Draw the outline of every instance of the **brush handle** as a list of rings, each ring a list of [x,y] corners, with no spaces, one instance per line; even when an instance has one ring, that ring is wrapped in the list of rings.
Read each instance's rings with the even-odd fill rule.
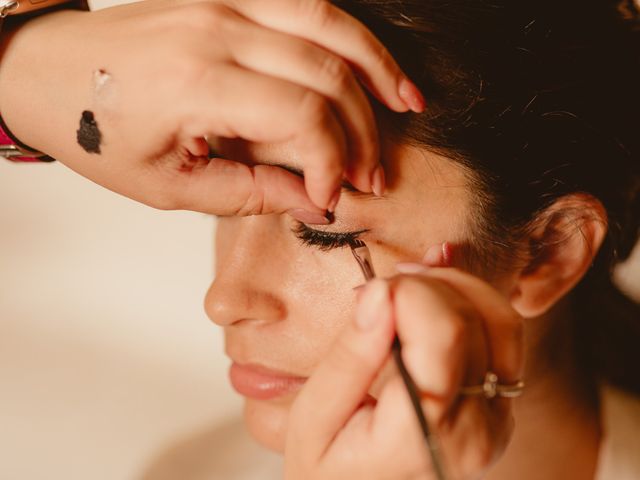
[[[397,366],[409,395],[421,429],[427,447],[429,459],[434,471],[437,480],[446,480],[443,465],[437,445],[437,439],[431,435],[428,424],[423,412],[417,387],[409,373],[402,359],[400,341],[396,333],[393,340],[392,351]],[[350,245],[351,251],[359,266],[364,277],[367,282],[375,277],[369,250],[364,242],[356,239]]]
[[[422,432],[427,448],[430,461],[437,479],[440,480],[446,480],[443,465],[437,445],[436,438],[432,435],[421,405],[421,401],[417,386],[408,371],[403,361],[401,353],[401,344],[397,335],[395,335],[392,346],[392,352],[398,369],[408,392]]]

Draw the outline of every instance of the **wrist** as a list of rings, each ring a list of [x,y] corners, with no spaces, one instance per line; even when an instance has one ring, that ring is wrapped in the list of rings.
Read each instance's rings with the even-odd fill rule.
[[[48,43],[53,40],[53,31],[49,30],[49,24],[63,29],[68,25],[68,17],[84,13],[71,10],[59,10],[35,17],[22,15],[6,19],[0,39],[0,125],[6,135],[0,140],[0,144],[9,145],[3,149],[7,156],[13,155],[16,160],[31,160],[42,151],[41,131],[48,128],[53,118],[48,118],[50,114],[55,114],[47,103],[42,101],[48,96],[55,95],[52,91],[42,94],[46,89],[47,78],[44,74],[48,65],[42,65],[49,50]],[[22,156],[14,149],[20,149],[26,153]],[[38,160],[53,160],[49,157],[44,156]]]

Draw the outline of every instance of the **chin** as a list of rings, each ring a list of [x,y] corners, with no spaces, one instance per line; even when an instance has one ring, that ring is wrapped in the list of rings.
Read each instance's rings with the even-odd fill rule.
[[[261,445],[268,449],[278,453],[283,454],[285,445],[288,417],[291,406],[291,402],[266,401],[262,400],[245,399],[244,412],[244,421],[247,429],[251,436]]]

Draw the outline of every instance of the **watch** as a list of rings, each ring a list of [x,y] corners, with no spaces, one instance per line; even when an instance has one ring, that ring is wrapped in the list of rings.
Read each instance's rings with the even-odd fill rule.
[[[89,6],[87,0],[0,0],[0,34],[4,21],[9,17],[14,17],[29,18],[38,14],[54,10],[65,8],[72,8],[76,9],[89,10]],[[0,156],[10,160],[31,162],[38,161],[54,161],[54,159],[22,143],[11,133],[0,115]]]
[[[86,2],[82,2],[67,0],[0,0],[0,19],[10,15],[19,15],[34,12],[59,6],[68,5],[77,8],[88,9]]]

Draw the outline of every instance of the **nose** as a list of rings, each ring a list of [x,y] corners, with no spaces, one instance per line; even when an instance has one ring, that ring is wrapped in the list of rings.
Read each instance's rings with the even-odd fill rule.
[[[230,272],[224,271],[223,275],[219,273],[209,289],[205,299],[205,310],[209,318],[215,323],[222,327],[229,326],[241,321],[272,322],[283,319],[286,315],[286,311],[282,302],[272,294],[259,288],[242,284],[234,280]]]
[[[224,327],[243,321],[261,323],[278,321],[286,317],[286,307],[274,287],[280,284],[277,277],[278,272],[282,270],[282,264],[277,267],[273,263],[278,261],[272,253],[273,249],[268,247],[273,240],[262,224],[270,220],[265,218],[251,217],[249,218],[219,219],[216,235],[216,276],[205,297],[205,310],[209,318],[215,323]]]

